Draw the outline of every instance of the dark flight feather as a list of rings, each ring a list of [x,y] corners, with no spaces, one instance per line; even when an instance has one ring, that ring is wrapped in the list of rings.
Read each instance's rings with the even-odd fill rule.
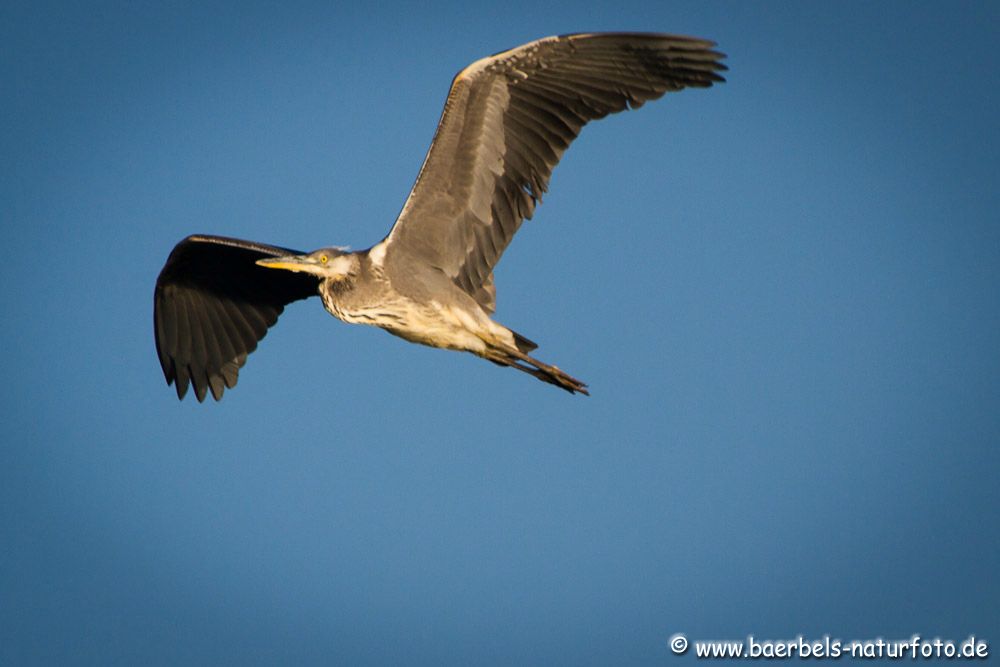
[[[197,399],[202,402],[210,391],[215,400],[221,399],[224,389],[235,387],[240,369],[288,303],[318,294],[318,279],[311,275],[265,269],[254,264],[257,259],[298,253],[298,251],[225,237],[193,235],[180,242],[172,251],[156,282],[154,297],[154,334],[159,359],[168,384],[174,384],[179,398],[183,398],[191,384]]]

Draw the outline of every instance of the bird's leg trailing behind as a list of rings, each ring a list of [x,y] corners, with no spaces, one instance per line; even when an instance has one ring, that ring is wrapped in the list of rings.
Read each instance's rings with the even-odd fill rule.
[[[513,349],[490,347],[481,355],[486,359],[502,366],[508,366],[529,374],[544,382],[554,385],[571,393],[580,393],[589,396],[589,392],[586,384],[564,372],[557,367],[543,363],[517,348]]]

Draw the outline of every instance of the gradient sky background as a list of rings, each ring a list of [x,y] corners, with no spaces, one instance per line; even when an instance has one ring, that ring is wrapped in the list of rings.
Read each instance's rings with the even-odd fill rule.
[[[0,664],[663,664],[695,661],[671,656],[666,640],[677,631],[694,639],[758,637],[986,637],[1000,650],[1000,198],[999,3],[545,3],[512,1],[490,6],[386,3],[346,10],[337,3],[3,3],[0,12],[0,210],[4,235],[0,372]],[[220,404],[177,401],[155,358],[151,321],[153,282],[172,245],[193,231],[230,235],[309,250],[334,243],[367,248],[387,232],[417,174],[454,72],[476,58],[549,34],[593,30],[665,31],[711,38],[729,55],[729,84],[682,93],[587,127],[554,174],[550,194],[499,265],[497,319],[542,344],[537,355],[591,383],[593,397],[576,397],[473,357],[412,346],[371,328],[343,326],[314,300],[289,307]]]

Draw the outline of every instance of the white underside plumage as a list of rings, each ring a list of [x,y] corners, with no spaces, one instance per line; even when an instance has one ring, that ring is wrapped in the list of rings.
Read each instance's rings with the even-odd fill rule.
[[[361,324],[379,327],[408,341],[433,347],[470,352],[484,357],[491,348],[516,349],[515,338],[511,331],[493,321],[483,312],[476,313],[457,307],[444,305],[433,299],[427,304],[420,304],[405,298],[397,298],[392,301],[352,308],[346,308],[335,300],[329,291],[322,293],[325,308],[334,316],[349,324]]]

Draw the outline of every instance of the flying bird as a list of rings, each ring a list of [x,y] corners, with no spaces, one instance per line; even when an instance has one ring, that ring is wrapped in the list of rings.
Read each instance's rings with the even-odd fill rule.
[[[562,154],[587,122],[655,100],[665,93],[724,81],[719,72],[726,69],[712,42],[690,37],[643,33],[595,33],[546,37],[474,62],[454,76],[434,138],[412,189],[387,237],[368,249],[352,252],[334,246],[306,253],[270,245],[211,235],[191,235],[175,246],[157,279],[154,297],[154,330],[157,353],[168,385],[173,384],[181,400],[191,384],[199,402],[210,392],[217,401],[237,383],[239,370],[289,303],[319,294],[327,311],[344,322],[376,326],[410,342],[471,353],[499,365],[517,369],[572,393],[588,393],[586,383],[529,355],[538,345],[490,318],[495,309],[494,269],[524,219],[530,219]]]

